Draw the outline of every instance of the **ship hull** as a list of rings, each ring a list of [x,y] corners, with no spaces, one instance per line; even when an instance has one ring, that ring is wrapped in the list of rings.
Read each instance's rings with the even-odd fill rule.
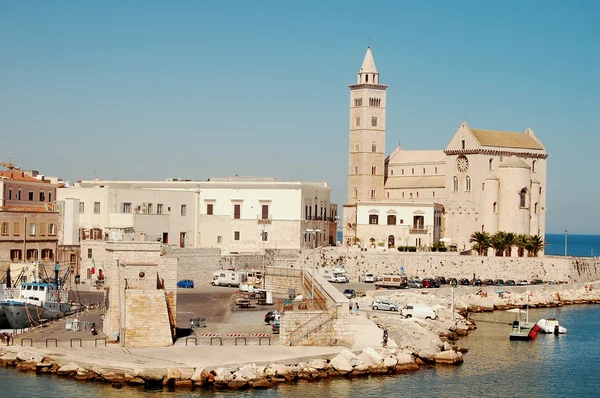
[[[17,329],[21,329],[40,324],[42,320],[52,319],[60,316],[68,311],[68,303],[44,303],[51,308],[44,307],[29,303],[18,301],[3,301],[0,305],[5,314],[10,328]]]

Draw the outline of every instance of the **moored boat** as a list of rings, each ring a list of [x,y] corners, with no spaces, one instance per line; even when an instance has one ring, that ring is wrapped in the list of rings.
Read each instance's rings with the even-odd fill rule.
[[[507,311],[517,313],[517,318],[512,324],[512,328],[509,334],[509,340],[534,340],[537,336],[541,328],[536,324],[529,324],[529,316],[528,312],[529,308],[529,296],[527,296],[527,306],[525,311],[518,309],[512,309]],[[525,322],[521,322],[521,316],[522,312],[526,314],[526,318]]]
[[[540,319],[537,323],[543,333],[552,333],[556,335],[561,334],[566,334],[567,330],[565,327],[561,326],[556,318],[550,318],[546,319]]]
[[[39,324],[44,320],[48,320],[62,316],[68,312],[70,307],[68,300],[68,293],[52,284],[33,282],[22,282],[19,288],[5,290],[5,296],[0,305],[7,319],[10,328],[17,329],[25,328]]]

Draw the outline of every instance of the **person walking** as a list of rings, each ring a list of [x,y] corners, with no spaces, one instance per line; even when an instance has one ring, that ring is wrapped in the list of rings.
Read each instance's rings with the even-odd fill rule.
[[[353,309],[353,305],[351,301],[349,303],[349,313],[351,314]]]
[[[359,306],[358,302],[356,303],[355,304],[355,310],[357,316],[359,313]]]
[[[384,329],[383,334],[383,339],[382,344],[384,348],[387,347],[388,341],[388,333],[387,329]]]

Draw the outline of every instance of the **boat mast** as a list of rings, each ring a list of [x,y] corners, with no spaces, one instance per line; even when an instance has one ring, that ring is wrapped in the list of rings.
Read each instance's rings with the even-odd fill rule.
[[[527,299],[526,316],[526,324],[530,323],[529,322],[528,314],[529,304],[529,299],[530,293],[527,293]]]

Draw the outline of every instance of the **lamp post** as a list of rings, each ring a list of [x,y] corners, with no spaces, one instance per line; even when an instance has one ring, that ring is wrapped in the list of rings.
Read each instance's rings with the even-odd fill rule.
[[[565,230],[565,257],[567,257],[568,253],[568,230]]]

